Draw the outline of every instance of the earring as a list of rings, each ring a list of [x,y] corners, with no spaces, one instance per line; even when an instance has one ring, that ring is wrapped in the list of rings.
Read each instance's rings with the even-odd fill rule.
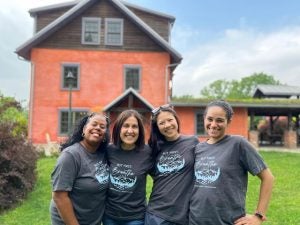
[[[106,142],[106,138],[104,137],[102,141],[102,142]]]
[[[84,137],[85,135],[85,133],[83,131],[81,136]]]

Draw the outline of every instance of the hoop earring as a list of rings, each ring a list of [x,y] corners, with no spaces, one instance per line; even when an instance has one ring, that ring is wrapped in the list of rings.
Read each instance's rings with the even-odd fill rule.
[[[84,137],[85,135],[85,133],[83,131],[81,136]]]
[[[103,143],[106,142],[106,138],[104,137],[102,141]]]

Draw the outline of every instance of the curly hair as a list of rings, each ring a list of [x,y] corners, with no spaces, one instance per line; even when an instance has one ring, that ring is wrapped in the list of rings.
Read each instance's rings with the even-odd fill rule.
[[[109,128],[110,124],[109,118],[103,114],[97,113],[92,113],[85,116],[80,120],[79,120],[74,129],[72,133],[69,137],[66,142],[61,144],[60,149],[62,151],[66,148],[70,146],[83,140],[83,138],[82,134],[84,126],[88,123],[90,119],[97,115],[99,115],[104,117],[106,121],[106,128],[104,140],[101,143],[98,148],[97,151],[105,151],[108,144],[109,144],[110,140],[110,132]]]

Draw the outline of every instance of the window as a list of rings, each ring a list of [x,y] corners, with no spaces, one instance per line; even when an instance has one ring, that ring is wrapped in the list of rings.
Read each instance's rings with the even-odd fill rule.
[[[58,113],[60,113],[59,118],[59,131],[60,135],[67,135],[69,130],[68,129],[68,123],[69,113],[68,109],[63,109]],[[84,110],[72,109],[71,116],[71,124],[70,131],[71,131],[76,123],[86,115],[87,115],[88,111],[86,110]]]
[[[123,45],[123,19],[110,18],[106,18],[105,21],[105,45]]]
[[[78,90],[79,88],[79,65],[77,64],[65,64],[63,65],[62,66],[62,89],[69,89],[70,85],[72,85],[72,88]],[[71,73],[72,76],[73,74],[73,78],[68,78],[68,74]]]
[[[196,113],[196,134],[199,135],[203,135],[205,134],[204,121],[204,117],[203,119],[204,114],[204,110],[202,110],[197,112]]]
[[[82,44],[99,45],[100,43],[100,31],[101,19],[99,18],[86,18],[86,17],[82,19]]]
[[[141,68],[137,66],[125,66],[125,90],[131,87],[136,90],[139,91],[140,89],[140,78]]]

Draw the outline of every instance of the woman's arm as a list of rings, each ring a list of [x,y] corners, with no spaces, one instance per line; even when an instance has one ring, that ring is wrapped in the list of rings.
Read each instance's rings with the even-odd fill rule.
[[[56,192],[52,192],[52,197],[55,203],[59,213],[62,219],[66,225],[79,225],[79,224],[75,216],[75,214],[73,208],[72,203],[68,195],[68,192],[64,191],[54,191]]]
[[[274,179],[274,178],[270,170],[269,169],[265,169],[257,175],[260,179],[261,181],[259,199],[258,204],[256,210],[264,215],[265,215],[266,212],[271,198],[272,190]]]
[[[259,198],[257,206],[256,211],[259,215],[252,214],[254,215],[247,215],[235,221],[235,225],[250,224],[261,224],[265,218],[266,213],[271,197],[274,178],[270,170],[269,169],[265,169],[258,174],[257,175],[261,181]],[[262,216],[262,218],[259,217]]]

